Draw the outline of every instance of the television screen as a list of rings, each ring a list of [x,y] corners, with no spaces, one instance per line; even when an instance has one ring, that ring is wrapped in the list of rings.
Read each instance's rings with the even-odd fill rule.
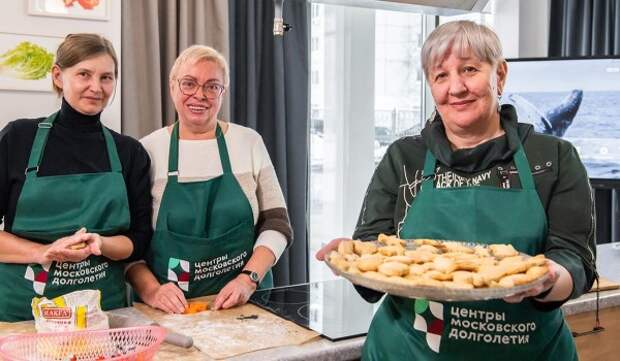
[[[520,122],[532,123],[538,132],[554,135],[570,141],[576,148],[594,185],[598,181],[620,180],[620,58],[611,58],[582,58],[516,59],[508,60],[508,76],[501,102],[515,105]]]

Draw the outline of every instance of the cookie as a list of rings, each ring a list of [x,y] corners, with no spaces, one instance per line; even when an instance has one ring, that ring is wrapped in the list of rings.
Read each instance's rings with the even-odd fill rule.
[[[364,242],[358,240],[354,241],[353,240],[354,252],[357,254],[361,256],[363,255],[372,254],[376,253],[377,249],[377,247],[374,243],[368,242]]]
[[[394,276],[401,277],[406,275],[409,271],[409,266],[402,263],[396,262],[385,262],[378,266],[378,271],[383,274],[387,276]]]
[[[346,241],[341,241],[338,246],[338,253],[339,253],[344,256],[344,255],[353,254],[354,249],[352,240],[344,240]]]
[[[512,245],[508,244],[507,245],[503,244],[494,244],[489,246],[490,251],[493,256],[499,259],[502,259],[507,257],[516,256],[518,255],[518,251],[516,251]]]
[[[403,263],[409,265],[413,263],[414,263],[414,259],[405,255],[400,255],[402,256],[394,256],[388,257],[384,260],[387,262],[398,262]]]
[[[373,271],[377,271],[378,267],[383,263],[383,259],[380,257],[372,256],[369,256],[365,257],[361,257],[357,262],[357,267],[358,267],[360,271],[364,272]]]
[[[386,246],[380,247],[378,248],[378,252],[385,256],[389,256],[404,255],[405,250],[404,247],[399,246],[395,246],[391,245],[393,246]]]

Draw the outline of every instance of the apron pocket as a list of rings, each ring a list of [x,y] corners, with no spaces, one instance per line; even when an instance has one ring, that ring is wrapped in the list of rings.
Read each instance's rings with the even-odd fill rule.
[[[253,231],[253,227],[245,223],[240,223],[224,233],[223,234],[211,237],[203,237],[187,235],[182,234],[169,230],[166,232],[162,232],[162,238],[170,238],[166,241],[168,242],[172,241],[182,248],[184,244],[191,244],[192,246],[207,247],[212,247],[218,245],[223,242],[228,243],[230,242],[230,238],[234,238],[233,241],[235,241],[239,238],[245,238]],[[167,233],[167,237],[163,236]]]

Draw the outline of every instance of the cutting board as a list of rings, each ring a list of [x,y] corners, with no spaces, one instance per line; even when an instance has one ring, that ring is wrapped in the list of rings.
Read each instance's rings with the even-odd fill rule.
[[[169,315],[143,304],[135,303],[135,307],[162,326],[174,331],[183,333],[193,338],[195,347],[213,359],[223,359],[259,350],[277,347],[302,344],[319,337],[318,333],[304,328],[292,322],[279,317],[252,304],[248,304],[227,310],[207,311],[189,315]],[[197,298],[197,300],[207,300],[211,306],[213,297]]]
[[[605,291],[612,290],[620,288],[620,284],[613,281],[611,281],[603,277],[599,277],[599,290],[601,291]],[[596,280],[589,292],[596,292],[597,288],[596,289],[597,285]]]

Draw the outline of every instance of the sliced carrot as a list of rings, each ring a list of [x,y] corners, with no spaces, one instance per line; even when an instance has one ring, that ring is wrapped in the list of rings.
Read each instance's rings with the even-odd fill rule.
[[[186,309],[184,313],[187,314],[191,314],[201,312],[208,310],[208,303],[203,301],[192,301],[188,303],[188,307]]]

